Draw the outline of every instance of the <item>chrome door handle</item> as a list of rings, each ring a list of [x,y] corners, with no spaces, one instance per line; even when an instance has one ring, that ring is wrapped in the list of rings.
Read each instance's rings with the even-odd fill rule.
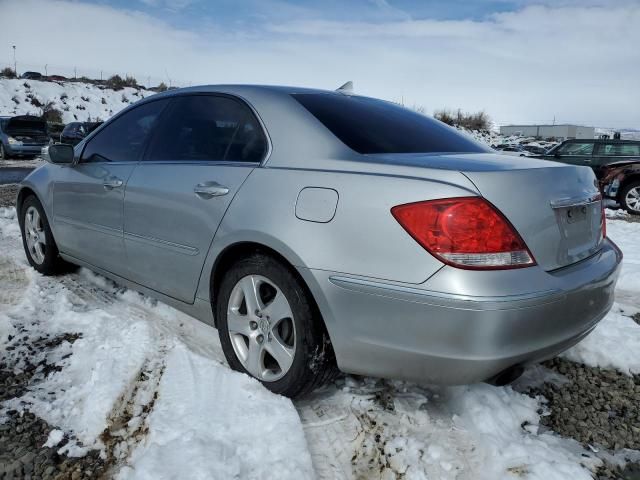
[[[226,187],[215,182],[211,181],[198,184],[194,188],[194,193],[200,197],[206,199],[213,198],[213,197],[226,195],[230,190]]]
[[[103,181],[103,185],[105,189],[111,189],[120,187],[123,185],[123,181],[120,179],[115,177],[111,177]]]

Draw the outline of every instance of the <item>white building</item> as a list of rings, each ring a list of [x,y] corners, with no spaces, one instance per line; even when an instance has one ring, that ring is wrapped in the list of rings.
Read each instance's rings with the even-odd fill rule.
[[[554,138],[559,140],[574,139],[591,139],[595,138],[595,127],[589,127],[565,124],[559,125],[508,125],[500,127],[500,133],[505,136],[516,135],[526,137],[535,137],[544,139],[549,138]]]

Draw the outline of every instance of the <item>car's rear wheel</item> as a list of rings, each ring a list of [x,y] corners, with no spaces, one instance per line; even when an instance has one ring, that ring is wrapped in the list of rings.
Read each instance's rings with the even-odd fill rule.
[[[621,207],[631,214],[640,215],[640,181],[634,181],[624,187],[621,193],[620,197],[620,201]]]
[[[44,275],[50,275],[67,272],[76,267],[62,259],[59,255],[58,249],[43,208],[39,201],[34,195],[30,195],[23,202],[20,209],[20,214],[19,221],[21,229],[24,249],[28,260],[31,266]]]
[[[219,289],[216,301],[216,313],[220,339],[227,361],[233,369],[247,373],[260,381],[273,392],[291,397],[297,397],[309,392],[331,379],[337,371],[334,354],[322,321],[300,280],[282,262],[268,255],[254,254],[237,262],[226,272]]]

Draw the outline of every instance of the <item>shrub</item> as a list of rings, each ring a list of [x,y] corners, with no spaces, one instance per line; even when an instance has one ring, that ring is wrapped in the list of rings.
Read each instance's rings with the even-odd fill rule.
[[[31,87],[29,83],[28,82],[24,82],[23,85],[26,88],[24,89],[30,90]]]
[[[490,118],[486,113],[482,111],[475,113],[466,113],[459,109],[455,112],[444,109],[434,113],[434,117],[440,121],[452,126],[465,128],[471,130],[489,130],[490,126]]]
[[[38,108],[43,107],[43,105],[38,98],[31,94],[29,94],[28,97],[30,99],[30,103],[34,106]]]
[[[107,103],[106,99],[103,97],[101,99],[101,103],[104,105],[108,104]]]
[[[12,100],[16,105],[20,103],[20,102],[17,96],[15,94],[12,98]]]
[[[16,78],[15,71],[9,67],[4,67],[0,72],[0,76],[2,77],[11,79]]]
[[[62,116],[62,112],[55,108],[54,102],[50,101],[45,103],[42,107],[42,118],[49,123],[63,123]]]
[[[138,87],[137,81],[134,77],[130,76],[126,76],[124,80],[124,86],[131,87],[135,88]]]
[[[109,78],[106,82],[106,86],[111,89],[116,91],[119,90],[123,89],[126,85],[125,84],[125,80],[123,80],[120,76],[116,74]]]
[[[168,89],[167,85],[163,82],[162,82],[154,89],[158,92],[163,92],[168,90]]]
[[[81,96],[81,100],[83,100],[85,102],[89,102],[89,97],[87,97]]]
[[[124,103],[129,103],[129,99],[123,94],[121,100]]]

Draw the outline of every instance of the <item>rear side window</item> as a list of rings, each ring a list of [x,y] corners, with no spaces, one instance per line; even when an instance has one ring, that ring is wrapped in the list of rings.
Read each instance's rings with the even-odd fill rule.
[[[361,154],[451,152],[478,153],[487,152],[491,150],[438,121],[389,102],[365,97],[344,95],[339,93],[292,94],[292,96],[348,147]]]
[[[571,142],[560,146],[556,152],[561,155],[580,155],[582,156],[587,155],[592,155],[594,148],[594,142]]]
[[[160,114],[168,103],[168,98],[143,104],[125,113],[111,122],[93,138],[87,144],[83,151],[80,162],[84,163],[103,162],[117,162],[138,161],[147,140]]]
[[[175,97],[155,134],[148,154],[144,160],[151,161],[219,161],[260,162],[265,156],[267,149],[266,138],[252,111],[241,102],[228,97],[209,95]]]
[[[602,147],[601,154],[607,156],[640,156],[640,144],[616,143],[611,144],[604,144]]]

